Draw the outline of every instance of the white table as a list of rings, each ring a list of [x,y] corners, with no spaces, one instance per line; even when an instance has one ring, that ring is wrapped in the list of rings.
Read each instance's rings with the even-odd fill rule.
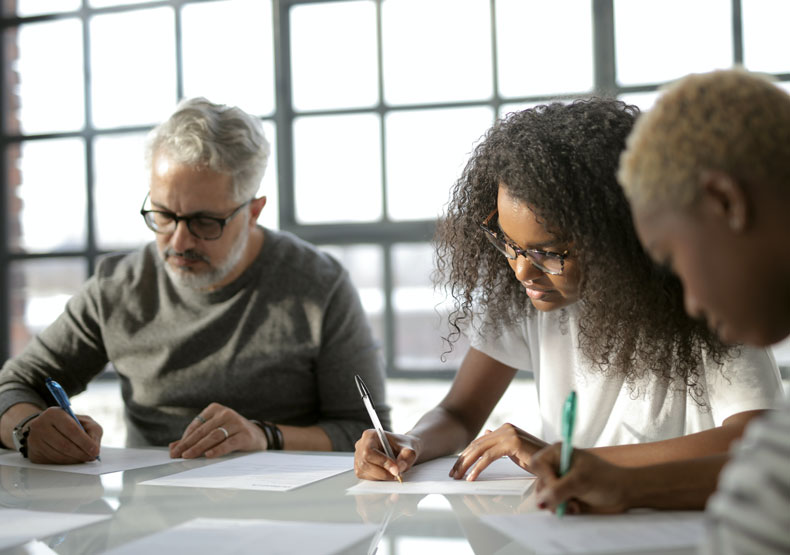
[[[352,471],[288,492],[259,492],[238,490],[147,486],[139,482],[181,471],[206,462],[202,461],[176,462],[165,465],[95,476],[0,465],[0,507],[69,513],[109,514],[111,519],[53,537],[36,538],[59,554],[88,555],[98,553],[199,517],[212,518],[257,519],[380,524],[384,520],[388,508],[386,496],[346,496],[346,489],[358,482]],[[423,496],[401,495],[394,505],[394,512],[378,545],[378,555],[511,554],[532,553],[478,520],[478,514],[509,514],[536,511],[532,491],[525,496]],[[371,541],[364,541],[344,553],[364,555],[369,552]],[[28,548],[18,547],[3,551],[3,555],[29,553]],[[296,544],[293,553],[301,553]]]

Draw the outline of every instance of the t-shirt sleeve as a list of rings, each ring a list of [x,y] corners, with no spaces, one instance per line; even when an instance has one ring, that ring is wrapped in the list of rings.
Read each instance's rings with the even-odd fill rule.
[[[776,408],[780,406],[782,401],[782,381],[774,358],[769,349],[742,346],[740,350],[740,355],[726,363],[721,367],[706,360],[706,377],[713,419],[716,426],[720,426],[726,418],[740,412]]]
[[[722,471],[716,493],[711,497],[706,508],[709,517],[706,537],[701,553],[719,555],[757,553],[770,555],[790,553],[790,460],[790,405],[786,404],[783,409],[768,414],[750,424],[741,440],[734,445],[732,458]]]
[[[531,354],[529,340],[528,319],[521,320],[510,326],[498,326],[490,324],[484,325],[482,318],[476,318],[465,331],[472,347],[503,364],[519,370],[534,371],[531,361]]]
[[[26,402],[42,406],[52,404],[44,383],[47,377],[51,377],[60,383],[69,395],[74,395],[85,390],[90,380],[104,368],[108,361],[102,338],[98,306],[98,280],[94,277],[86,282],[81,291],[69,300],[63,313],[48,327],[31,341],[21,355],[7,361],[0,372],[0,415],[16,403]]]
[[[333,451],[351,451],[364,430],[373,426],[358,392],[354,378],[356,374],[360,375],[369,390],[378,415],[385,429],[390,430],[390,407],[386,404],[385,393],[386,378],[379,346],[374,340],[358,295],[347,274],[343,272],[331,294],[323,319],[320,350],[316,368],[320,401],[320,416],[318,424],[331,439]]]

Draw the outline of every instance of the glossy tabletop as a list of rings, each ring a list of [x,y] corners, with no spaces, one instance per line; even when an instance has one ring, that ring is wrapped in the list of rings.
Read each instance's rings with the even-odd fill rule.
[[[58,554],[90,554],[99,553],[196,518],[264,519],[282,521],[380,524],[387,520],[383,535],[371,537],[342,552],[350,554],[369,554],[377,548],[377,555],[466,554],[501,554],[533,553],[530,549],[512,541],[480,520],[480,515],[525,513],[536,511],[532,488],[523,496],[457,495],[347,495],[345,491],[359,481],[351,471],[286,492],[267,492],[242,490],[141,485],[141,482],[212,463],[202,460],[176,461],[163,465],[97,476],[0,465],[0,507],[66,513],[105,514],[110,519],[54,536],[35,538]],[[17,547],[2,551],[3,555],[30,553],[29,548]],[[301,553],[297,539],[292,553]]]

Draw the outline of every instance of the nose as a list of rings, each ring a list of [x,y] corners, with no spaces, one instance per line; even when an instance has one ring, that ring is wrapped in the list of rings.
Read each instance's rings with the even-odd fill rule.
[[[543,272],[534,266],[526,257],[520,255],[514,260],[509,260],[509,263],[517,279],[522,282],[531,280],[541,276]]]
[[[182,220],[177,222],[175,230],[172,232],[170,240],[170,246],[177,252],[181,253],[195,246],[195,238],[188,229],[186,222]]]

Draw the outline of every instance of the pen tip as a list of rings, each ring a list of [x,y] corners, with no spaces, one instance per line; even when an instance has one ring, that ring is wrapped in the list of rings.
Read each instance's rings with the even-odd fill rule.
[[[397,479],[402,485],[403,481],[400,475],[399,476],[398,474]]]

